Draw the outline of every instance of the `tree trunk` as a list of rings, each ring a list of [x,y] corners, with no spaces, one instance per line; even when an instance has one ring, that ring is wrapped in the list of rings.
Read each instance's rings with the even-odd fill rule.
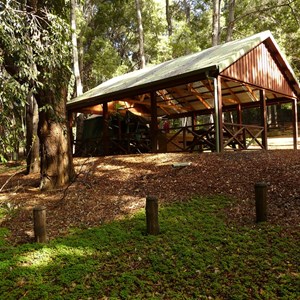
[[[79,65],[78,52],[77,43],[76,24],[76,9],[77,3],[76,5],[76,0],[71,0],[71,22],[72,36],[72,40],[73,60],[73,67],[75,79],[76,87],[76,96],[80,96],[83,92],[83,90],[80,73]]]
[[[169,0],[166,0],[166,18],[168,26],[168,36],[170,37],[172,35],[173,31],[172,24],[172,20],[170,12],[170,9]]]
[[[235,15],[234,17],[235,11],[235,0],[229,0],[228,7],[228,12],[227,29],[226,38],[226,42],[228,42],[232,40],[233,31],[234,27],[234,21]]]
[[[38,108],[35,97],[30,93],[27,98],[26,113],[26,157],[27,167],[26,172],[27,174],[36,173],[40,171],[39,156],[39,139],[37,134],[38,128]]]
[[[39,104],[40,108],[45,102],[54,109],[40,109],[39,116],[39,121],[38,132],[41,148],[40,147],[41,163],[41,177],[40,190],[47,190],[61,187],[73,180],[75,173],[72,159],[70,135],[70,129],[66,115],[65,98],[66,100],[66,92],[62,93],[61,99],[57,101],[57,96],[49,91],[46,93],[40,93],[37,95],[37,99],[41,100]]]
[[[139,43],[139,55],[140,65],[140,69],[144,68],[146,64],[145,62],[144,43],[143,28],[141,11],[140,4],[140,0],[135,0],[136,4],[137,17],[138,25]]]
[[[187,0],[184,0],[183,2],[184,8],[186,19],[186,23],[189,24],[190,22],[190,14],[191,10],[190,5]]]
[[[76,0],[71,0],[71,22],[72,36],[73,70],[75,78],[76,90],[76,96],[80,96],[83,92],[83,88],[81,79],[79,61],[76,30],[77,26],[76,25],[76,9],[77,5]],[[81,142],[83,138],[83,123],[84,117],[82,113],[78,113],[76,119],[76,136],[75,153],[79,155],[82,149],[82,144]]]
[[[212,46],[215,46],[220,44],[220,8],[221,0],[213,0],[213,11],[212,30]]]

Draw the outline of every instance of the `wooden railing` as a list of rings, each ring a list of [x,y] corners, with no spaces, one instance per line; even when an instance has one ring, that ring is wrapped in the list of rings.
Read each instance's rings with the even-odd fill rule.
[[[191,152],[196,151],[216,151],[216,146],[215,127],[213,123],[201,124],[201,125],[170,128],[169,132],[167,133],[160,129],[160,137],[166,137],[159,139],[159,149],[163,152],[170,152],[187,151]],[[260,126],[229,123],[223,123],[223,149],[240,150],[248,150],[252,145],[264,149],[264,147],[261,141],[261,136],[264,129]]]

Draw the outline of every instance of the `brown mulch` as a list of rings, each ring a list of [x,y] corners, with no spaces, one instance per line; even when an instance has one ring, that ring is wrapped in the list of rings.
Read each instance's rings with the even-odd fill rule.
[[[211,153],[152,154],[87,158],[74,158],[76,169],[79,174],[77,181],[65,189],[48,192],[40,192],[38,188],[39,180],[38,175],[30,175],[26,176],[21,173],[12,177],[7,184],[3,186],[13,172],[0,173],[0,189],[3,187],[0,197],[0,205],[10,212],[9,216],[0,223],[2,227],[6,227],[11,230],[10,241],[14,244],[33,241],[32,208],[37,205],[44,205],[47,209],[47,224],[48,234],[51,239],[65,235],[71,227],[78,227],[87,228],[120,218],[144,207],[146,195],[158,196],[160,204],[170,203],[176,201],[185,201],[196,195],[225,195],[236,199],[226,211],[229,221],[242,225],[255,225],[254,186],[256,182],[265,182],[268,186],[268,219],[269,223],[281,225],[285,228],[286,232],[291,234],[299,232],[300,220],[300,152],[295,150],[278,150],[274,151],[228,152],[223,154]],[[181,168],[173,168],[171,164],[190,161],[191,165]]]

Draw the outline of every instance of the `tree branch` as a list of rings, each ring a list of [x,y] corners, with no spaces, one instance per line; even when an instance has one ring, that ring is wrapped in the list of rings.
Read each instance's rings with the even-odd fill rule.
[[[269,6],[265,6],[265,7],[260,9],[256,9],[245,14],[240,15],[239,17],[235,18],[235,22],[236,22],[246,17],[250,16],[254,14],[260,14],[271,10],[276,8],[288,6],[290,7],[290,5],[296,0],[294,0],[281,4]]]

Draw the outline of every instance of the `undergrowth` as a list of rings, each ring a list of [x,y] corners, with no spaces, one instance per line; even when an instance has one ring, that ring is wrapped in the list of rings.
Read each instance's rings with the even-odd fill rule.
[[[210,198],[196,198],[186,203],[178,203],[160,209],[159,217],[161,232],[158,236],[149,236],[145,234],[145,216],[142,212],[129,219],[115,222],[87,230],[73,230],[68,237],[57,239],[45,245],[37,244],[26,244],[14,247],[5,243],[6,230],[0,230],[0,299],[290,299],[300,299],[300,277],[299,273],[300,251],[299,239],[284,236],[282,228],[273,226],[267,223],[249,227],[227,226],[221,211],[230,201],[222,197]]]

